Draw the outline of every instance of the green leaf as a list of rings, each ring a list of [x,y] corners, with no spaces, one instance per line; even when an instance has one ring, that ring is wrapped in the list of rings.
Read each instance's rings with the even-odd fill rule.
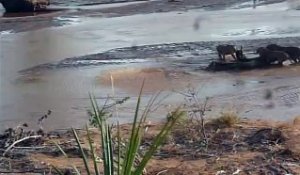
[[[142,174],[143,171],[146,166],[146,165],[153,155],[160,145],[162,145],[162,143],[170,131],[171,129],[175,124],[178,119],[183,115],[184,115],[184,112],[180,111],[179,108],[173,113],[172,119],[167,121],[164,125],[160,132],[155,138],[152,144],[149,149],[144,156],[141,162],[134,173],[134,175],[138,175]]]
[[[120,126],[118,121],[117,126],[117,138],[118,142],[117,140],[118,146],[117,144],[118,148],[118,155],[117,166],[118,164],[117,170],[118,168],[117,173],[119,175],[121,175],[121,141],[120,130]]]
[[[101,115],[98,115],[103,113],[103,108],[100,110],[99,106],[98,106],[96,101],[95,98],[90,95],[93,111],[94,111],[96,120],[97,126],[101,133],[102,150],[104,169],[104,174],[107,175],[113,175],[114,169],[112,144],[111,141],[111,134],[107,122],[106,124],[106,120],[105,116]]]
[[[96,175],[100,175],[98,169],[97,162],[96,158],[97,159],[96,153],[95,153],[91,138],[89,130],[87,124],[86,126],[87,136],[91,152],[93,162],[94,166],[94,168]]]
[[[124,164],[123,163],[122,174],[126,175],[130,175],[131,173],[134,162],[134,161],[138,147],[139,139],[140,134],[139,133],[138,127],[140,127],[140,121],[138,124],[138,116],[140,108],[141,98],[142,90],[144,86],[144,82],[146,81],[143,81],[138,98],[137,103],[135,110],[134,120],[132,125],[131,134],[128,146],[127,145],[125,160],[126,160]]]

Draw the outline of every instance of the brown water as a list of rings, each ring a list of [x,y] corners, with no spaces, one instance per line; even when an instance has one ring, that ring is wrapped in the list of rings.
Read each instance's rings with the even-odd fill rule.
[[[142,45],[194,41],[204,41],[263,38],[296,36],[300,36],[299,12],[288,8],[283,4],[274,4],[269,8],[261,7],[254,10],[249,8],[236,10],[212,11],[195,10],[182,13],[173,12],[167,13],[140,15],[112,18],[93,18],[75,17],[71,19],[71,25],[62,27],[50,28],[18,33],[11,31],[3,31],[0,35],[0,71],[1,75],[0,104],[0,129],[10,126],[14,126],[18,123],[27,122],[34,126],[38,118],[50,109],[54,112],[46,122],[49,129],[72,126],[82,126],[87,120],[86,111],[89,105],[88,92],[94,92],[96,97],[104,99],[108,94],[112,95],[112,91],[109,79],[110,75],[116,76],[115,93],[117,97],[134,96],[121,110],[126,111],[119,119],[124,122],[130,121],[136,97],[142,77],[148,77],[151,83],[146,88],[145,101],[156,91],[164,89],[164,95],[170,94],[161,109],[152,118],[162,118],[164,112],[168,111],[168,104],[174,105],[183,102],[183,97],[172,91],[182,91],[189,84],[201,89],[201,92],[207,96],[220,96],[218,105],[213,99],[212,103],[218,110],[244,102],[243,108],[258,109],[257,103],[261,104],[259,112],[246,113],[250,116],[265,116],[262,112],[265,108],[261,97],[265,89],[279,85],[283,80],[268,76],[246,75],[216,74],[178,68],[174,70],[166,64],[163,58],[149,58],[139,63],[108,64],[100,66],[92,66],[51,70],[28,71],[25,75],[18,72],[40,64],[56,62],[66,58],[106,51],[110,49],[135,45]],[[296,108],[283,107],[268,111],[266,117],[271,118],[274,113],[276,119],[285,114],[292,116],[300,111]],[[285,80],[289,88],[289,94],[298,94],[297,86],[298,77]],[[196,19],[200,19],[200,26],[199,30],[194,30],[193,25]],[[282,96],[287,95],[285,90],[283,94],[278,93],[279,104]],[[250,93],[254,98],[243,97],[243,93]],[[236,92],[240,92],[236,100],[231,100]],[[260,15],[259,20],[255,15]],[[240,110],[245,113],[246,109]],[[139,78],[134,75],[141,75]],[[220,100],[223,96],[226,99]]]

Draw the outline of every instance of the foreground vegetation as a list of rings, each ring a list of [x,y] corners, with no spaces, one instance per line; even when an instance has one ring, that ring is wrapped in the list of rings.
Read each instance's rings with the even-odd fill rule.
[[[229,111],[221,113],[219,117],[207,119],[205,115],[207,104],[207,99],[200,101],[193,92],[184,95],[189,103],[182,108],[178,108],[168,114],[164,123],[149,123],[147,117],[155,98],[151,99],[145,109],[141,111],[141,94],[138,99],[132,124],[112,125],[108,124],[107,119],[111,115],[104,106],[100,108],[95,99],[91,97],[92,110],[90,122],[96,127],[88,126],[84,129],[69,129],[45,133],[41,131],[29,133],[24,125],[11,129],[0,136],[1,157],[0,162],[0,173],[21,173],[76,174],[119,174],[123,175],[136,174],[161,175],[198,174],[297,174],[300,170],[300,117],[289,123],[242,119],[235,112]]]
[[[202,123],[195,119],[178,120],[161,146],[154,152],[152,157],[143,169],[143,174],[232,174],[297,174],[300,170],[300,148],[299,143],[300,133],[299,129],[300,125],[298,118],[292,123],[272,122],[268,121],[240,119],[235,123],[236,119],[231,119],[227,116],[222,119],[209,120],[205,123],[206,131],[206,141],[199,129]],[[20,172],[24,173],[28,172],[56,174],[52,167],[56,167],[62,174],[76,174],[76,170],[82,174],[87,174],[87,167],[89,167],[89,173],[94,174],[98,173],[104,174],[106,165],[102,150],[103,146],[100,137],[101,133],[96,129],[90,128],[88,133],[86,130],[76,130],[76,134],[79,139],[76,141],[71,130],[49,132],[47,137],[36,140],[30,140],[15,145],[14,149],[7,152],[6,156],[1,158],[0,172]],[[146,121],[143,125],[144,134],[140,141],[140,144],[132,165],[131,173],[136,172],[146,154],[150,149],[156,137],[161,131],[165,124],[158,123],[148,124]],[[129,143],[131,133],[132,125],[128,124],[123,124],[111,130],[112,132],[112,146],[114,149],[114,170],[118,174],[118,151],[117,147],[118,138],[122,138],[122,153],[120,159],[123,159],[127,148],[123,143]],[[59,145],[65,154],[61,153],[55,144]],[[86,165],[83,161],[83,151],[85,155]],[[81,147],[77,147],[79,140]],[[97,171],[94,167],[98,167]],[[227,121],[223,123],[219,122]]]
[[[139,118],[142,89],[137,101],[132,127],[129,133],[130,136],[128,141],[124,140],[123,139],[120,134],[120,128],[119,123],[116,128],[116,136],[113,136],[113,127],[108,124],[105,109],[99,107],[96,100],[91,95],[90,97],[93,111],[92,116],[92,120],[100,132],[99,136],[102,144],[100,149],[102,150],[103,170],[101,174],[110,175],[116,174],[121,175],[138,175],[142,174],[147,164],[153,155],[161,145],[179,118],[183,116],[184,112],[177,109],[168,116],[168,120],[164,124],[157,135],[153,139],[151,144],[146,152],[142,155],[138,154],[141,144],[142,137],[145,131],[144,128],[144,124],[146,120],[152,104],[153,104],[153,100],[150,101],[140,118]],[[86,153],[84,152],[77,133],[73,128],[72,131],[81,155],[84,165],[84,174],[91,174],[100,175],[99,168],[97,161],[98,154],[95,152],[88,127],[87,125],[86,130],[88,143],[93,164],[93,168],[94,172],[92,172],[88,164],[88,159]],[[77,167],[73,165],[73,169],[76,174],[81,174]],[[64,174],[59,169],[54,166],[56,172],[62,175]],[[57,143],[58,147],[67,158],[67,155]]]

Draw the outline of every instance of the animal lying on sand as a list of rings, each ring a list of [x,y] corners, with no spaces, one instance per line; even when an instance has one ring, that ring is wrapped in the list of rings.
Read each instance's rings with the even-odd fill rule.
[[[275,44],[271,44],[266,47],[266,48],[272,51],[281,51],[287,53],[292,61],[295,63],[299,62],[300,60],[300,48],[291,46],[285,47]]]
[[[261,59],[265,59],[264,60],[267,64],[271,64],[277,61],[279,65],[282,65],[284,61],[289,60],[290,58],[288,54],[282,51],[273,51],[263,47],[260,47],[258,48],[256,53],[258,53]]]

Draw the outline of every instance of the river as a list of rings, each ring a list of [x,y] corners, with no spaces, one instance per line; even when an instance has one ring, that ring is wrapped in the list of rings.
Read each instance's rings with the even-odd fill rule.
[[[0,35],[1,88],[0,93],[0,130],[19,123],[26,122],[35,127],[38,119],[49,109],[53,111],[46,123],[48,130],[73,126],[79,127],[84,125],[87,119],[86,111],[89,107],[88,93],[93,92],[97,98],[102,99],[113,94],[121,98],[128,96],[134,97],[121,110],[124,114],[118,117],[123,123],[131,120],[135,102],[141,80],[136,74],[145,74],[146,78],[150,76],[151,88],[146,88],[145,101],[156,91],[163,90],[163,95],[170,94],[176,90],[183,90],[190,83],[199,88],[205,80],[206,84],[202,92],[209,96],[231,95],[240,88],[232,85],[244,75],[239,75],[229,78],[227,73],[214,74],[192,69],[182,69],[173,65],[174,70],[169,70],[170,62],[174,61],[173,57],[169,56],[166,61],[162,58],[153,58],[130,60],[115,60],[113,64],[94,65],[94,61],[90,61],[89,66],[79,67],[69,67],[61,69],[41,69],[20,74],[20,71],[42,64],[55,63],[63,59],[108,51],[112,49],[135,46],[139,46],[168,43],[225,41],[236,40],[247,40],[282,37],[300,37],[299,11],[293,8],[286,2],[281,3],[259,6],[254,9],[246,4],[241,4],[225,10],[207,11],[201,9],[182,12],[175,12],[144,14],[109,18],[101,17],[60,16],[56,19],[69,21],[68,25],[57,27],[50,27],[22,32],[2,31]],[[245,79],[247,86],[240,92],[248,92],[254,89],[264,88],[279,81],[278,79],[263,85],[258,82],[266,81],[266,77],[252,75]],[[172,94],[163,104],[176,104],[180,102],[178,94]],[[117,83],[113,93],[109,79],[111,74],[118,81],[123,81],[123,83]],[[159,120],[164,116],[164,112],[168,111],[168,106],[151,116]],[[208,54],[215,54],[213,50],[207,48],[200,51],[199,58],[203,58]],[[294,108],[287,108],[290,117],[300,112]],[[269,114],[278,114],[277,118],[286,113],[275,110]],[[166,78],[164,71],[171,75],[176,74],[175,78]],[[261,111],[250,115],[264,115]],[[299,79],[292,79],[293,86]],[[184,53],[184,57],[190,53]],[[217,83],[220,87],[214,87]]]

